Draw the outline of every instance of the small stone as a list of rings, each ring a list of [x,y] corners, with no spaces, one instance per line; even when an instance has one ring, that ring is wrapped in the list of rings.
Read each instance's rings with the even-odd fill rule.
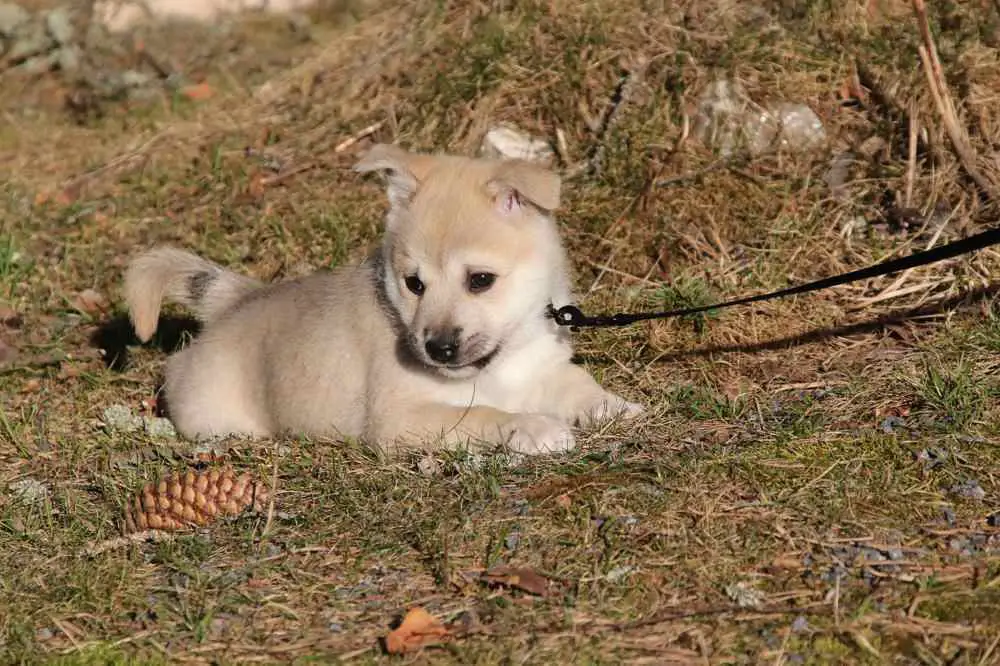
[[[796,152],[804,152],[816,149],[825,143],[827,136],[822,122],[814,111],[804,104],[781,103],[769,108],[769,112],[777,119],[780,125],[779,139],[782,146]]]
[[[124,433],[128,433],[138,431],[144,427],[143,418],[133,413],[129,407],[121,404],[117,404],[108,407],[103,411],[102,418],[105,425],[111,430]]]
[[[338,622],[330,622],[328,625],[328,631],[332,633],[340,633],[344,631],[344,628],[342,624]]]
[[[849,575],[849,573],[846,567],[840,564],[836,564],[835,566],[831,567],[828,571],[821,575],[821,579],[825,582],[832,585],[837,583],[837,581],[846,579]]]
[[[172,422],[165,418],[145,416],[141,418],[145,432],[154,438],[169,439],[177,439],[177,434]]]
[[[64,46],[72,42],[74,34],[74,27],[71,21],[69,11],[64,7],[59,7],[47,13],[45,20],[48,33],[54,40],[58,44]]]
[[[24,61],[34,56],[45,53],[52,45],[52,41],[42,25],[35,23],[30,23],[18,30],[16,35],[12,37],[12,44],[7,55],[8,60],[16,62]]]
[[[8,488],[13,498],[25,504],[32,505],[38,504],[44,501],[50,494],[47,486],[35,479],[31,478],[25,478],[9,484]]]
[[[960,554],[964,556],[970,556],[974,554],[974,546],[968,538],[964,537],[956,537],[949,540],[949,547],[952,551]]]
[[[441,475],[441,467],[436,458],[429,454],[417,460],[417,469],[422,476],[434,478]]]
[[[546,141],[535,138],[509,125],[498,125],[487,132],[481,144],[480,151],[484,157],[495,159],[521,159],[549,166],[554,160],[554,152],[550,144]]]
[[[7,37],[12,37],[19,28],[30,20],[31,16],[26,10],[16,3],[6,2],[0,3],[0,36]]]
[[[725,591],[728,597],[741,608],[758,608],[763,605],[764,598],[764,594],[760,591],[752,587],[750,583],[742,581],[725,586]]]
[[[734,80],[720,79],[709,84],[702,92],[697,103],[692,135],[725,158],[743,149],[752,155],[761,155],[779,146],[795,152],[806,152],[819,147],[826,142],[826,132],[818,116],[807,105],[785,102],[778,103],[764,108],[754,103],[741,85]]]
[[[944,506],[942,510],[942,517],[945,522],[949,527],[953,527],[956,525],[957,521],[956,515],[952,507],[948,506]]]
[[[916,454],[916,461],[923,463],[925,470],[931,470],[941,466],[948,460],[949,455],[946,450],[935,448],[927,448],[920,451]]]
[[[59,49],[56,53],[57,62],[60,70],[67,73],[72,73],[79,69],[81,52],[78,46],[70,45]]]
[[[905,421],[899,417],[890,415],[885,418],[880,424],[881,430],[886,434],[893,434],[895,427],[905,425]]]
[[[126,70],[120,74],[120,80],[123,87],[128,88],[135,88],[145,86],[151,81],[151,77],[145,73],[134,70]]]
[[[741,120],[747,108],[746,92],[737,82],[726,79],[720,79],[712,82],[703,89],[698,99],[692,131],[692,135],[707,146],[717,151],[720,155],[727,157],[734,153],[745,139],[741,134]]]
[[[978,501],[985,500],[986,493],[977,480],[968,480],[952,487],[949,491],[953,494],[961,497]]]
[[[803,633],[809,631],[810,627],[807,618],[801,615],[796,617],[791,626],[792,632],[797,633]]]
[[[879,562],[884,561],[888,558],[879,550],[868,547],[861,547],[860,554],[865,560]]]
[[[624,565],[620,566],[617,566],[611,569],[604,577],[610,582],[616,582],[623,579],[638,569],[633,566]]]
[[[505,546],[507,550],[514,550],[518,547],[520,540],[520,532],[511,532],[505,539]]]

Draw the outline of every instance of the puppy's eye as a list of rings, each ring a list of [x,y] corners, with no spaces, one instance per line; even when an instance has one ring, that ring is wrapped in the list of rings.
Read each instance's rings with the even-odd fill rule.
[[[415,275],[410,275],[405,277],[404,281],[407,288],[414,294],[420,296],[425,290],[425,284]]]
[[[472,293],[480,293],[486,291],[492,287],[497,277],[494,273],[479,272],[477,273],[471,273],[468,278],[468,290]]]

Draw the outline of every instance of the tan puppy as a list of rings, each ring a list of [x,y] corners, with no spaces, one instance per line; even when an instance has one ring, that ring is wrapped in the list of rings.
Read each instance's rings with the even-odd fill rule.
[[[560,178],[552,172],[522,161],[497,161],[416,154],[385,144],[373,147],[354,169],[387,174],[389,206],[382,249],[363,264],[265,286],[189,253],[170,248],[156,248],[132,261],[125,276],[125,296],[138,337],[146,342],[154,333],[164,297],[189,306],[206,325],[196,341],[167,360],[165,391],[171,418],[181,435],[194,439],[231,434],[267,436],[280,434],[359,437],[385,449],[502,445],[524,454],[566,451],[575,445],[570,425],[640,412],[642,408],[602,389],[583,369],[572,364],[569,334],[545,314],[550,303],[557,308],[570,302],[566,257],[551,212],[559,206]]]

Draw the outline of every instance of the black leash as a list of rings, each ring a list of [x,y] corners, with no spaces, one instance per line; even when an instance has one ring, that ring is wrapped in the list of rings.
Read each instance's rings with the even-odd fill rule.
[[[559,325],[574,327],[604,327],[623,326],[646,320],[672,318],[740,305],[770,300],[820,290],[861,280],[895,273],[911,268],[930,264],[979,250],[1000,243],[1000,228],[995,228],[952,243],[897,259],[888,260],[862,269],[765,294],[742,298],[712,305],[687,308],[668,311],[589,316],[583,314],[580,309],[572,305],[563,306],[556,311],[551,305],[548,313]]]

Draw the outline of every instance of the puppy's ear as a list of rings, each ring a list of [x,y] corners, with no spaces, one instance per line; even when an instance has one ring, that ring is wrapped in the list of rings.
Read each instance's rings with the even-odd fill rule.
[[[500,210],[505,213],[509,212],[519,205],[521,200],[525,200],[545,212],[551,212],[558,208],[560,203],[561,179],[555,172],[536,164],[522,160],[506,160],[498,164],[494,177],[489,181],[488,188],[493,195]]]
[[[355,164],[354,169],[358,174],[376,171],[384,173],[387,179],[387,194],[392,206],[403,206],[412,198],[421,181],[425,179],[433,164],[433,156],[409,152],[398,146],[389,144],[376,144]]]

